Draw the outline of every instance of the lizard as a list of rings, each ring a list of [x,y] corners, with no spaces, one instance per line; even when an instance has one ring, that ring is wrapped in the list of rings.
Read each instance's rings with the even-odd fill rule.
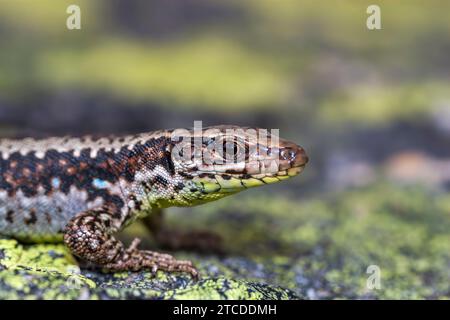
[[[154,216],[163,208],[174,206],[193,206],[220,199],[249,188],[282,181],[300,173],[308,161],[305,150],[296,144],[267,132],[248,138],[246,132],[255,132],[256,128],[221,125],[199,129],[172,129],[139,134],[95,138],[91,136],[11,139],[0,139],[0,235],[30,242],[63,241],[72,254],[81,260],[109,271],[130,271],[149,270],[154,273],[159,270],[170,272],[185,272],[198,279],[198,272],[191,261],[177,259],[170,254],[138,249],[139,239],[135,239],[128,247],[118,240],[115,234],[138,219]]]

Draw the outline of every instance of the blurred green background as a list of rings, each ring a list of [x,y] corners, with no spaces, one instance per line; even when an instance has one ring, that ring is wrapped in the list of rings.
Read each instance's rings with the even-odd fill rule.
[[[302,176],[282,184],[267,187],[199,208],[171,210],[174,223],[187,214],[194,220],[184,222],[192,227],[203,221],[225,237],[230,251],[238,255],[267,252],[287,255],[289,263],[303,278],[294,277],[287,282],[272,280],[310,298],[348,297],[413,298],[450,296],[450,90],[450,2],[446,1],[339,1],[195,0],[105,1],[0,0],[0,132],[2,136],[38,136],[93,133],[132,133],[164,128],[193,126],[193,120],[203,120],[204,125],[233,124],[280,129],[281,136],[295,141],[306,149],[311,160]],[[383,290],[367,291],[364,287],[366,267],[371,264],[380,265],[387,279]],[[381,6],[382,30],[371,31],[366,28],[367,8],[371,3]],[[73,3],[81,7],[82,30],[66,29],[66,7]],[[232,225],[214,227],[214,222],[223,219]],[[242,212],[244,227],[232,222]],[[274,230],[267,239],[267,230]]]

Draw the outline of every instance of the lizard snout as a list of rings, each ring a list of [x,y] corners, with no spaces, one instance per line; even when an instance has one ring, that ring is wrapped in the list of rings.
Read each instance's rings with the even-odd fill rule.
[[[290,142],[284,142],[280,147],[279,159],[280,163],[280,169],[283,170],[295,167],[299,167],[304,166],[308,163],[309,159],[304,149],[294,143]]]

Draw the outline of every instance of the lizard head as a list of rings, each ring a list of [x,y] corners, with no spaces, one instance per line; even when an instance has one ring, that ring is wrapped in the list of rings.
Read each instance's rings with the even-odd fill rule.
[[[170,142],[167,146],[173,168],[173,178],[177,185],[176,192],[166,205],[189,206],[215,200],[250,188],[279,182],[297,175],[303,170],[309,160],[303,148],[292,142],[279,138],[277,134],[270,133],[264,129],[229,126],[215,126],[198,130],[192,129],[177,129],[169,132],[170,136]]]

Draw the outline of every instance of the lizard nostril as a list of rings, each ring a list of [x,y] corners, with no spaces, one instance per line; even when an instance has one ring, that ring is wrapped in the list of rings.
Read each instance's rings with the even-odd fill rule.
[[[293,159],[296,155],[296,152],[293,150],[289,150],[288,153],[289,159]]]
[[[292,149],[285,149],[281,151],[280,155],[282,160],[290,160],[294,159],[296,155],[296,151],[295,151]]]

